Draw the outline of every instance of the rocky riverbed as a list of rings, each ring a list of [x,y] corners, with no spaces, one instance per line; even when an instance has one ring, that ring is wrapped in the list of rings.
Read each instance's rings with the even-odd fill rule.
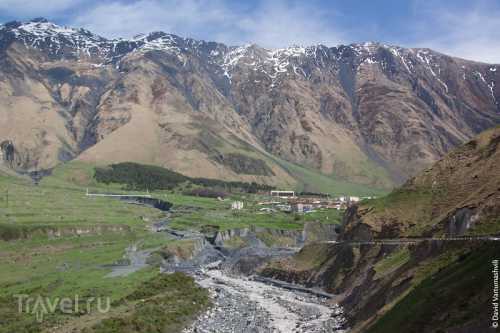
[[[170,229],[168,218],[155,225],[155,231],[168,233],[177,239],[199,240],[200,246],[190,259],[181,259],[174,256],[163,262],[161,268],[162,272],[167,274],[171,272],[180,271],[194,277],[199,285],[209,290],[213,305],[207,312],[202,314],[184,333],[317,333],[344,332],[345,319],[341,307],[334,303],[327,294],[309,291],[305,288],[292,289],[290,285],[285,286],[256,279],[257,269],[270,260],[292,256],[299,247],[284,247],[268,246],[255,236],[263,230],[234,230],[216,234],[215,237],[204,239],[202,234],[186,233]],[[225,247],[225,243],[233,237],[239,237],[246,246],[240,248]],[[300,237],[294,245],[301,246],[304,240]],[[283,232],[283,235],[293,237]]]
[[[254,333],[281,332],[286,333],[313,332],[344,332],[343,328],[344,320],[342,310],[337,304],[332,304],[331,300],[306,293],[286,290],[278,287],[259,282],[243,276],[231,275],[219,269],[209,270],[202,269],[200,273],[195,276],[201,286],[209,289],[214,306],[198,318],[190,328],[186,329],[184,333],[206,333],[211,332],[224,333],[229,332]]]

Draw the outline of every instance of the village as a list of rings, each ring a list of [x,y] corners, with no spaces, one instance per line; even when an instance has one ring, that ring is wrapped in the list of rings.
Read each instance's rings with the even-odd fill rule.
[[[291,190],[272,190],[267,194],[266,199],[257,203],[259,213],[271,213],[280,211],[287,213],[301,213],[305,214],[314,212],[318,210],[332,209],[339,210],[344,210],[351,205],[361,201],[362,200],[374,199],[376,197],[364,197],[343,195],[341,196],[332,197],[328,194],[322,193],[317,193],[305,192],[297,193]],[[245,205],[243,201],[233,201],[231,207],[232,210],[239,210],[243,209]]]

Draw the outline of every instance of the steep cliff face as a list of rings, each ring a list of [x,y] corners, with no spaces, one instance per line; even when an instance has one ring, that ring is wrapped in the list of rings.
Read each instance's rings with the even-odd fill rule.
[[[25,23],[11,22],[0,27],[0,122],[0,138],[13,141],[22,157],[16,167],[24,169],[47,168],[65,160],[76,158],[99,163],[132,161],[162,165],[190,175],[229,179],[240,179],[293,185],[302,174],[288,164],[299,165],[336,179],[378,187],[386,187],[400,182],[442,156],[451,148],[467,140],[475,134],[500,122],[498,99],[500,95],[498,66],[467,61],[443,55],[428,49],[408,49],[374,43],[356,44],[335,47],[317,46],[268,50],[255,45],[231,47],[218,43],[193,40],[158,32],[128,40],[108,40],[85,30],[62,27],[40,19]],[[235,167],[235,154],[240,156]],[[252,168],[245,167],[251,159]]]
[[[368,202],[353,209],[346,217],[348,221],[345,226],[345,234],[356,238],[354,231],[364,229],[374,238],[397,236],[452,236],[468,234],[480,235],[498,231],[498,218],[500,214],[500,170],[497,166],[500,162],[500,127],[483,133],[459,148],[454,150],[441,160],[384,198],[373,202]]]
[[[448,154],[441,160],[384,198],[365,202],[351,208],[346,212],[339,240],[344,242],[337,245],[317,244],[304,248],[295,259],[273,263],[263,270],[263,274],[319,287],[338,294],[355,331],[387,332],[395,329],[416,332],[480,332],[488,330],[491,308],[491,290],[489,282],[491,278],[491,261],[500,250],[498,241],[473,240],[469,241],[418,241],[413,243],[391,244],[359,244],[355,242],[390,238],[421,237],[491,236],[500,234],[500,175],[498,165],[500,161],[500,127],[481,134],[471,141]]]

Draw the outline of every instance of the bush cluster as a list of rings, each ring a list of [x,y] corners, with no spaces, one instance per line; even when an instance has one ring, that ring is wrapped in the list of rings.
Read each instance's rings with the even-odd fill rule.
[[[256,193],[260,191],[268,191],[274,188],[268,185],[251,182],[251,183],[235,181],[226,181],[214,179],[188,177],[176,172],[157,166],[144,165],[130,162],[109,165],[108,167],[98,167],[95,171],[95,179],[99,182],[108,184],[113,183],[125,184],[127,189],[136,190],[171,190],[179,186],[184,183],[197,185],[203,187],[216,189],[220,192],[235,192]],[[194,194],[202,196],[203,192],[198,192]]]

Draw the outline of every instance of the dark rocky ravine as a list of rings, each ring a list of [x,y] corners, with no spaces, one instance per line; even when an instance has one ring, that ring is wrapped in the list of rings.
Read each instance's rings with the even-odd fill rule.
[[[193,276],[200,285],[210,290],[214,306],[200,316],[186,332],[314,332],[342,332],[345,320],[341,309],[328,294],[288,284],[280,285],[279,281],[267,281],[255,275],[258,269],[271,260],[289,257],[295,254],[307,239],[302,231],[277,230],[262,228],[250,228],[224,231],[202,240],[194,238],[198,244],[191,258],[183,259],[173,256],[162,263],[162,271],[166,273],[180,271]],[[268,246],[256,236],[263,232],[287,237],[291,240],[290,247]],[[230,246],[233,237],[243,238],[245,246],[235,248]]]

